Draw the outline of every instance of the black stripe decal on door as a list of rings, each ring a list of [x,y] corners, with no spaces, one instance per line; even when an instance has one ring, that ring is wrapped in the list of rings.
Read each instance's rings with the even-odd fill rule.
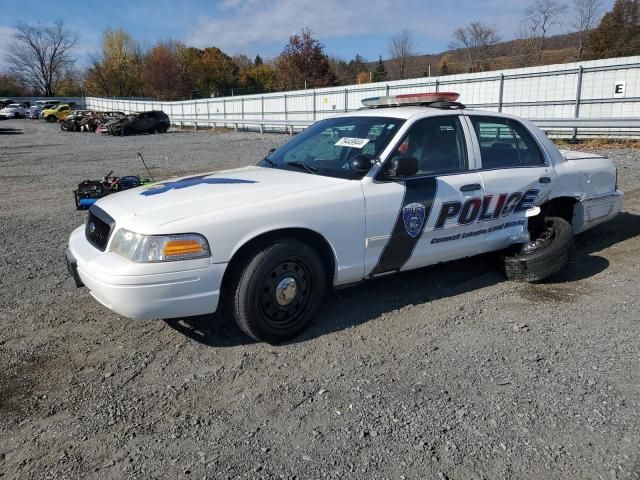
[[[389,241],[383,250],[377,264],[369,275],[373,275],[398,270],[410,259],[415,247],[418,242],[427,223],[437,191],[437,178],[433,177],[410,179],[405,181],[405,195]]]

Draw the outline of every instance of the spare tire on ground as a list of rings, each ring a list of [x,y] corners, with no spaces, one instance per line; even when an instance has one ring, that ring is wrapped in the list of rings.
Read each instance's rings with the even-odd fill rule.
[[[536,282],[546,279],[559,272],[569,261],[575,248],[573,232],[570,223],[559,217],[546,217],[544,221],[543,229],[527,244],[517,245],[508,253],[502,257],[505,276],[510,280],[526,282]]]

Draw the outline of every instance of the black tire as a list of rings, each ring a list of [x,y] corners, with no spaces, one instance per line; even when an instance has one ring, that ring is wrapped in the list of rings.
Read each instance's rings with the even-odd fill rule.
[[[557,217],[546,217],[544,221],[544,228],[537,238],[533,250],[525,251],[525,245],[519,245],[516,250],[502,257],[505,275],[510,280],[526,282],[537,282],[548,278],[559,272],[569,261],[575,248],[574,238],[571,226],[565,219]]]
[[[232,272],[227,292],[227,308],[242,331],[255,340],[271,343],[279,343],[293,338],[307,327],[319,309],[326,292],[327,274],[317,252],[307,245],[291,238],[283,238],[251,255]]]
[[[47,122],[52,123],[56,121],[56,117],[54,115],[50,115],[46,118]]]

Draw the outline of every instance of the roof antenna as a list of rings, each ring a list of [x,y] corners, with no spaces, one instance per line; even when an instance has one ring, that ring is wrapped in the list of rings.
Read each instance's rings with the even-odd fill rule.
[[[155,181],[144,159],[141,153],[139,152],[136,154],[143,164],[152,182],[156,182]]]

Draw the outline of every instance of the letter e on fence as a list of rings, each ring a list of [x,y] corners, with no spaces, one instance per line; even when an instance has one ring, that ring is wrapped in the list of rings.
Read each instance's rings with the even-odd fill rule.
[[[626,81],[616,81],[614,85],[614,94],[613,96],[617,98],[621,97],[625,97],[626,83]]]

